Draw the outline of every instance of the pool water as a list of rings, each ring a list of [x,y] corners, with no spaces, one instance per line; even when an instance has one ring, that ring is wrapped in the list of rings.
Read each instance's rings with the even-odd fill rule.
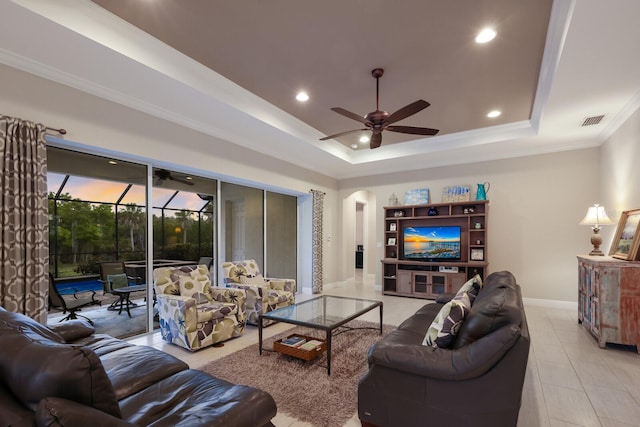
[[[77,292],[95,291],[99,291],[103,289],[103,284],[96,279],[89,279],[85,280],[64,282],[60,282],[56,283],[56,287],[61,295],[71,295]]]

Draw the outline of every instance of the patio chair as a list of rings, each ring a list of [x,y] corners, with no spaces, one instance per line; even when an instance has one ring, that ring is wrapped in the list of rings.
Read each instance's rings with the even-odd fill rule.
[[[107,279],[107,275],[126,274],[125,263],[122,261],[110,261],[106,262],[102,262],[98,263],[99,267],[100,278],[99,280],[103,285],[103,291],[109,294],[110,290]],[[142,277],[135,276],[131,276],[127,275],[128,282],[137,285],[143,283]]]
[[[229,287],[235,287],[247,290],[247,323],[254,325],[258,325],[259,319],[259,315],[280,308],[286,307],[295,304],[296,281],[292,279],[268,278],[263,277],[255,260],[237,261],[225,262],[222,266],[225,284]],[[272,321],[264,321],[264,327],[275,322]]]
[[[211,270],[213,263],[213,257],[200,257],[199,262],[198,260],[198,265],[206,265],[209,270]]]
[[[130,276],[126,274],[125,263],[122,261],[109,261],[107,262],[100,262],[99,265],[100,279],[97,279],[103,284],[103,292],[105,295],[109,293],[113,294],[111,290],[118,287],[129,286],[130,284],[137,285],[142,283],[142,277]],[[121,308],[117,306],[121,303],[119,296],[117,300],[113,301],[107,309],[111,311],[115,311]]]
[[[101,302],[95,299],[95,291],[87,291],[82,293],[87,293],[91,292],[91,297],[86,297],[82,298],[78,297],[78,293],[73,293],[74,300],[65,300],[56,288],[53,275],[49,272],[49,308],[54,308],[63,310],[63,314],[69,313],[66,317],[62,318],[60,322],[73,319],[77,319],[78,316],[83,318],[93,325],[93,321],[87,317],[76,313],[84,307],[92,305],[101,305]]]
[[[242,335],[246,324],[246,294],[245,290],[211,286],[207,265],[189,266],[178,267],[162,267],[154,270],[154,288],[157,296],[159,320],[162,338],[167,341],[192,351],[218,343]]]

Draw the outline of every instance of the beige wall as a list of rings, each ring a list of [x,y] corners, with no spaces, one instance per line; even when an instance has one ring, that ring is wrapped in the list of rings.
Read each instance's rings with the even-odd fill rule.
[[[622,211],[633,209],[640,209],[640,166],[635,162],[640,162],[640,108],[632,114],[601,147],[600,166],[600,185],[602,197],[601,202],[615,225],[604,227],[601,233],[603,237],[603,250],[608,253],[619,218]]]
[[[389,196],[394,192],[402,202],[405,190],[426,187],[430,189],[432,202],[441,202],[442,187],[457,184],[470,184],[475,192],[477,183],[488,181],[491,185],[488,195],[489,203],[489,224],[488,247],[489,271],[508,270],[513,272],[522,286],[525,298],[576,302],[577,298],[577,270],[576,255],[590,251],[589,238],[591,231],[588,227],[578,225],[588,206],[597,201],[599,184],[599,157],[597,148],[506,160],[502,160],[345,180],[340,182],[340,197],[347,206],[351,204],[352,195],[365,188],[378,201],[373,209],[376,237],[367,249],[376,253],[379,261],[383,256],[382,249],[383,233],[382,207],[388,204]],[[381,284],[381,269],[378,261],[375,270],[377,286]]]

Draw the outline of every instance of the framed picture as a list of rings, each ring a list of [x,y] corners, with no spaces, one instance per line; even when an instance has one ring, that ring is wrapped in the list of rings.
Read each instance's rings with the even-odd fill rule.
[[[484,259],[484,249],[482,248],[472,248],[470,254],[470,259],[473,261],[483,261]]]
[[[464,201],[471,201],[471,185],[456,185],[454,186],[447,186],[443,187],[442,200],[443,203],[457,202]]]
[[[421,189],[417,189],[409,190],[405,192],[404,205],[422,205],[429,204],[429,197],[430,193],[428,188],[423,188]]]
[[[391,231],[396,231],[396,225],[397,227],[396,223],[391,223],[389,229]]]
[[[640,223],[640,209],[634,209],[636,210],[623,211],[620,218],[614,239],[609,254],[615,258],[626,260],[637,260],[638,248],[640,241],[638,230]]]
[[[396,238],[389,238],[388,241],[388,245],[395,245],[396,243]]]

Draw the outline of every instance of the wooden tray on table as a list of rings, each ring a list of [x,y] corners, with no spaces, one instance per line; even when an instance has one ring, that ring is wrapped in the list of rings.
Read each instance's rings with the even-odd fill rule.
[[[304,360],[310,361],[322,355],[326,350],[326,340],[315,337],[297,334],[293,334],[283,339],[277,340],[274,343],[274,351]],[[305,339],[305,343],[312,340],[320,341],[322,343],[310,350],[290,345],[284,344],[281,342],[294,337],[300,337]]]

